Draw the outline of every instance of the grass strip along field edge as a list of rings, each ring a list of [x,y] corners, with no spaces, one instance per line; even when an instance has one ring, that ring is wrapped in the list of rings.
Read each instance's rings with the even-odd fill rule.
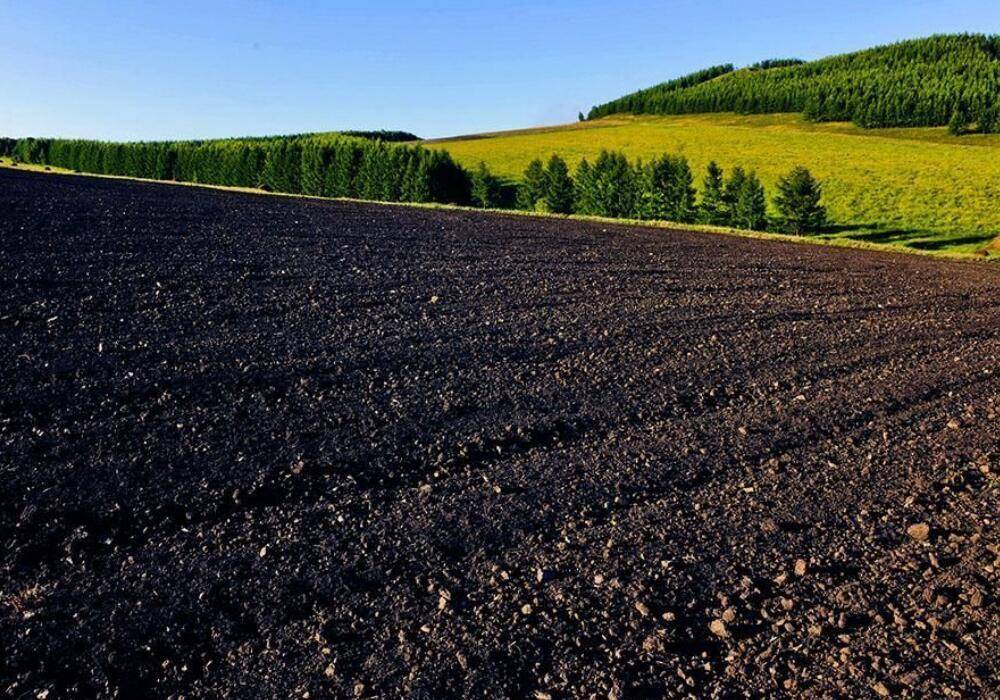
[[[117,175],[82,173],[56,167],[12,162],[11,158],[0,158],[0,167],[63,176],[127,180],[159,184],[193,187],[266,196],[325,201],[339,201],[423,209],[479,212],[517,217],[567,219],[613,225],[668,230],[679,230],[773,241],[923,256],[970,262],[1000,262],[1000,236],[982,251],[975,253],[965,253],[946,251],[926,251],[890,244],[880,244],[844,238],[822,238],[695,224],[684,224],[667,221],[628,219],[572,214],[568,215],[507,209],[486,209],[469,206],[435,203],[393,202],[352,198],[334,198],[268,191],[257,188],[141,178]]]

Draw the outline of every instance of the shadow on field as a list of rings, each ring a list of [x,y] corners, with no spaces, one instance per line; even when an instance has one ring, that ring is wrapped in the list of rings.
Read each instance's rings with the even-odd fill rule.
[[[831,225],[822,230],[824,234],[834,236],[841,234],[847,239],[878,244],[895,244],[922,251],[941,251],[959,246],[974,245],[984,246],[993,238],[993,234],[982,233],[960,236],[924,230],[897,228],[882,228],[879,224],[850,226],[842,225]]]
[[[880,228],[878,224],[867,226],[854,226],[854,230],[861,229],[873,229],[862,233],[849,234],[848,237],[854,240],[862,241],[870,243],[880,243],[884,244],[893,243],[901,243],[909,245],[909,242],[916,238],[920,238],[927,237],[928,232],[915,229],[891,228]]]
[[[956,238],[946,238],[938,240],[922,241],[918,241],[908,244],[910,247],[921,250],[934,251],[961,245],[985,245],[993,238],[992,234],[979,234]]]
[[[860,230],[867,231],[877,227],[877,225],[871,224],[828,224],[818,231],[818,235],[835,235],[845,233],[856,232]]]

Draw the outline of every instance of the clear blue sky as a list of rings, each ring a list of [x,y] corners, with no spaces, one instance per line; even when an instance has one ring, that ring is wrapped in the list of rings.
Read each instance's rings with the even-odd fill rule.
[[[777,0],[765,2],[557,0],[482,2],[475,0],[387,0],[315,2],[292,0],[190,1],[0,0],[0,135],[46,135],[125,139],[212,137],[349,129],[404,129],[429,137],[568,122],[593,104],[708,65],[729,62],[740,65],[771,57],[814,58],[901,39],[955,31],[1000,33],[999,0]]]

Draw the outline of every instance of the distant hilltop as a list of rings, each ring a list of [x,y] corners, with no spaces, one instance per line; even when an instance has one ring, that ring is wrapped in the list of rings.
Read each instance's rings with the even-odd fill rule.
[[[949,125],[954,133],[1000,131],[1000,35],[963,34],[931,36],[809,62],[792,59],[771,59],[740,70],[731,65],[716,66],[630,94],[590,109],[588,120],[621,113],[670,115],[695,113],[732,112],[747,114],[800,112],[811,121],[851,121],[865,128],[932,126]]]

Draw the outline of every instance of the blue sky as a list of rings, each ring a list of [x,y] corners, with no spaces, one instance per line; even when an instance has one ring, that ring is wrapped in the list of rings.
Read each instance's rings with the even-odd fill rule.
[[[725,2],[678,0],[673,2],[565,0],[481,2],[474,0],[409,0],[312,2],[289,0],[101,2],[94,0],[0,0],[0,136],[46,135],[120,139],[191,138],[370,128],[404,129],[429,137],[566,122],[599,101],[713,64],[731,62],[741,65],[772,57],[811,58],[934,33],[964,31],[1000,33],[1000,3],[995,0],[912,0]]]

